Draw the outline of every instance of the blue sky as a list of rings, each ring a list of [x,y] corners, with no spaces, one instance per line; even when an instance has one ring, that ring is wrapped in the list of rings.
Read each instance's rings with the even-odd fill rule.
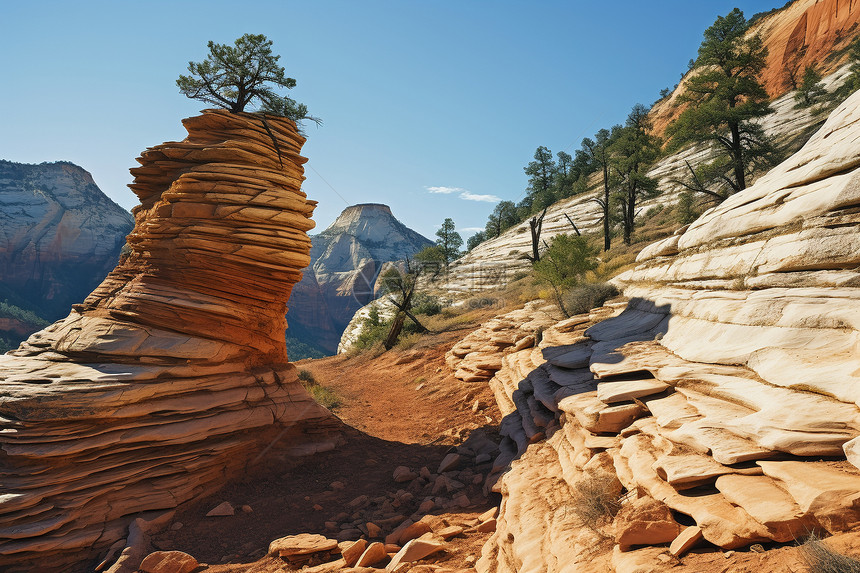
[[[583,138],[624,119],[634,103],[653,103],[662,88],[674,86],[699,46],[704,29],[737,5],[748,16],[783,4],[783,0],[547,1],[252,1],[29,1],[0,1],[0,159],[31,163],[68,159],[90,171],[99,187],[124,208],[137,205],[128,171],[143,148],[185,137],[179,119],[196,114],[204,105],[181,96],[174,84],[189,62],[205,59],[207,40],[229,44],[246,32],[267,34],[288,73],[299,85],[289,93],[325,121],[321,129],[309,124],[305,192],[320,203],[315,215],[318,232],[329,225],[348,203],[385,202],[402,222],[431,238],[443,219],[451,216],[466,238],[470,228],[483,227],[496,199],[519,201],[527,184],[523,169],[539,145],[572,153]]]

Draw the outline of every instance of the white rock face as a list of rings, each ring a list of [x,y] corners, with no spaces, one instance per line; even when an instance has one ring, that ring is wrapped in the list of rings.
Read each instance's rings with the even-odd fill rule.
[[[522,257],[531,251],[531,236],[527,221],[505,231],[501,236],[480,244],[453,264],[446,280],[433,286],[452,295],[462,294],[495,288],[508,282],[516,273],[530,268],[530,263]],[[592,192],[558,201],[549,208],[544,219],[541,239],[548,241],[557,234],[574,232],[565,215],[569,216],[582,232],[602,232],[600,207],[591,200],[598,195]],[[687,178],[686,160],[695,165],[708,153],[705,147],[697,147],[680,152],[660,160],[648,174],[656,179],[662,194],[656,198],[641,202],[643,213],[656,205],[676,203],[684,188],[675,181]],[[805,109],[794,109],[794,91],[771,102],[774,112],[760,121],[765,131],[779,140],[788,140],[821,122],[821,117]],[[848,72],[847,65],[824,79],[826,89],[833,91],[843,82]],[[721,232],[731,234],[737,230],[738,224],[731,224]],[[672,254],[669,240],[661,248],[669,250],[664,254]],[[791,210],[781,212],[783,218],[793,216]],[[820,169],[826,171],[829,167],[821,164]]]
[[[570,563],[586,567],[588,553],[581,521],[576,517],[577,491],[596,480],[604,491],[625,490],[629,498],[651,498],[692,519],[706,541],[728,550],[766,541],[790,542],[818,528],[832,533],[856,529],[860,523],[860,368],[860,254],[856,237],[860,235],[860,149],[860,96],[858,92],[843,103],[801,150],[744,191],[711,210],[678,235],[644,250],[637,267],[615,278],[627,299],[547,327],[536,347],[518,346],[516,335],[505,342],[491,326],[515,315],[509,313],[458,343],[448,355],[448,365],[458,374],[471,365],[493,389],[503,414],[501,455],[494,465],[499,480],[488,484],[504,496],[496,529],[476,567],[481,572],[520,571],[527,561],[531,571],[564,571]],[[612,563],[621,563],[622,551],[618,547]]]
[[[291,297],[291,310],[287,316],[291,332],[302,340],[331,354],[336,352],[342,335],[357,310],[375,298],[375,283],[385,263],[410,257],[433,242],[405,226],[393,216],[389,207],[381,204],[359,204],[345,209],[332,225],[319,234],[312,237],[311,266],[304,271],[304,280],[295,287]]]
[[[10,303],[31,308],[50,321],[66,314],[72,304],[80,301],[100,282],[115,265],[126,236],[134,224],[131,214],[110,200],[96,185],[88,172],[69,162],[45,163],[37,165],[21,164],[0,160],[0,284],[0,299],[9,299]]]

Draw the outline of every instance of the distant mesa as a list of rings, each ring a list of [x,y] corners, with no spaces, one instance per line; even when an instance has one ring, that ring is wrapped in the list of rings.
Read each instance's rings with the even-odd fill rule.
[[[64,316],[73,304],[82,300],[116,264],[126,236],[132,229],[134,222],[131,214],[109,199],[97,186],[89,173],[77,165],[67,162],[24,164],[0,160],[0,302],[5,301],[6,305],[0,309],[0,351],[4,342],[15,345],[42,326]]]
[[[136,222],[121,260],[100,286],[65,318],[34,334],[16,350],[0,357],[0,474],[2,478],[0,525],[0,568],[4,571],[68,570],[67,564],[89,560],[126,535],[130,520],[142,512],[164,511],[219,488],[269,446],[268,459],[334,448],[340,423],[305,392],[284,347],[286,301],[309,261],[311,216],[315,206],[300,189],[305,159],[299,155],[304,140],[290,120],[269,118],[265,127],[258,116],[211,110],[183,121],[189,135],[183,142],[166,143],[143,151],[131,187],[142,203],[133,210]]]
[[[311,266],[305,270],[303,280],[293,289],[291,309],[287,316],[288,338],[317,349],[324,354],[335,354],[342,334],[357,310],[375,298],[374,285],[385,263],[410,257],[433,242],[406,226],[394,217],[389,206],[377,203],[365,203],[347,207],[327,229],[312,237]],[[301,357],[291,352],[292,360]]]

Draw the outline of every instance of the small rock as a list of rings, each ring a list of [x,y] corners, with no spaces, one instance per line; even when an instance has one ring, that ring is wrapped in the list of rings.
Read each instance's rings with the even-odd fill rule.
[[[703,539],[702,530],[697,526],[691,526],[684,529],[672,542],[669,549],[671,554],[677,557],[679,557],[687,552]]]
[[[337,541],[318,534],[314,534],[302,533],[304,534],[292,535],[277,539],[271,542],[268,549],[269,554],[283,557],[294,555],[304,555],[324,551],[330,551],[338,546]]]
[[[435,480],[432,489],[431,493],[436,494],[443,490],[443,489],[447,489],[448,478],[440,474]]]
[[[181,522],[175,522],[170,526],[170,530],[175,531],[177,531],[183,527],[185,525]]]
[[[369,545],[356,562],[356,567],[369,567],[374,565],[388,557],[384,544],[378,542],[374,542]]]
[[[467,508],[473,504],[466,494],[461,494],[453,498],[455,504],[462,508]]]
[[[349,528],[341,531],[337,536],[337,541],[344,541],[355,540],[361,537],[362,533],[359,529],[355,528]]]
[[[398,466],[393,473],[393,478],[395,482],[400,483],[411,481],[417,478],[418,474],[414,472],[405,466]]]
[[[750,546],[750,551],[756,553],[764,553],[765,551],[763,545],[759,544],[754,544]]]
[[[206,514],[207,517],[212,516],[231,516],[235,514],[235,511],[233,507],[230,503],[225,501],[215,507]]]
[[[464,529],[463,527],[455,525],[445,527],[436,531],[437,535],[446,541],[463,533]]]
[[[411,540],[419,538],[426,533],[431,532],[431,528],[426,522],[419,521],[414,523],[403,529],[398,537],[399,544],[402,545]]]
[[[632,545],[657,545],[671,542],[677,538],[681,532],[681,527],[675,520],[669,507],[664,503],[653,498],[645,496],[625,505],[619,511],[614,520],[615,540],[620,547],[621,551],[628,551]]]
[[[470,566],[474,565],[477,560],[475,556],[474,555],[470,555],[466,557],[465,556],[464,563],[469,566]]]
[[[351,508],[356,508],[366,506],[370,498],[366,495],[361,495],[351,500],[347,505]]]
[[[494,507],[479,515],[478,520],[482,522],[487,521],[496,517],[498,511],[498,507]]]
[[[727,559],[733,556],[735,552],[733,550],[729,550],[725,552],[724,551],[723,556]]]
[[[347,567],[353,567],[358,563],[359,559],[367,549],[368,543],[365,539],[361,539],[351,544],[342,551],[342,557]]]
[[[483,533],[491,533],[496,531],[497,523],[495,517],[479,524],[476,528],[476,531]]]
[[[382,530],[379,526],[372,522],[366,522],[365,526],[367,530],[367,533],[370,538],[380,538],[382,535]]]
[[[386,568],[386,571],[395,571],[400,564],[417,560],[422,559],[434,553],[446,549],[446,543],[425,539],[413,539],[403,546],[398,553],[394,556],[389,564]]]
[[[445,456],[440,464],[439,468],[436,473],[442,473],[456,468],[459,464],[462,458],[463,457],[456,453],[452,453]]]
[[[328,530],[333,531],[339,529],[338,524],[337,522],[333,521],[326,521],[325,524],[325,528]]]
[[[318,504],[314,504],[312,508],[316,511],[322,511],[323,509],[323,507],[322,506]],[[245,507],[247,507],[246,505]]]
[[[475,465],[478,465],[492,461],[492,457],[490,454],[482,453],[483,454],[478,454],[475,459]]]
[[[473,413],[477,413],[485,407],[483,403],[478,399],[476,399],[471,408]]]
[[[338,481],[334,481],[328,486],[333,490],[342,490],[345,488],[345,484],[342,482]]]
[[[139,566],[139,571],[146,573],[189,573],[198,567],[199,565],[195,558],[181,551],[158,551],[148,555]]]
[[[431,498],[422,502],[417,510],[421,513],[426,513],[432,510],[436,506]]]
[[[241,507],[241,511],[244,513],[248,514],[253,513],[253,510],[251,506],[249,505],[242,505]]]
[[[429,469],[425,466],[421,468],[420,467],[419,473],[420,477],[425,478],[423,479],[431,480],[432,476],[432,474]]]

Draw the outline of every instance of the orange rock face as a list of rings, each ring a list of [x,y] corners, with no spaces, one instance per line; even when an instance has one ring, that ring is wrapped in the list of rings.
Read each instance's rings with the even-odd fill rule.
[[[36,334],[0,361],[0,570],[26,570],[83,561],[124,536],[131,515],[144,511],[165,510],[219,487],[268,445],[281,445],[271,452],[308,453],[333,446],[334,418],[305,392],[287,359],[284,342],[286,300],[309,260],[311,217],[315,204],[300,191],[304,159],[299,154],[303,141],[291,121],[209,110],[183,122],[190,135],[182,142],[161,144],[142,153],[132,186],[140,200],[125,256],[102,284],[64,319]]]

